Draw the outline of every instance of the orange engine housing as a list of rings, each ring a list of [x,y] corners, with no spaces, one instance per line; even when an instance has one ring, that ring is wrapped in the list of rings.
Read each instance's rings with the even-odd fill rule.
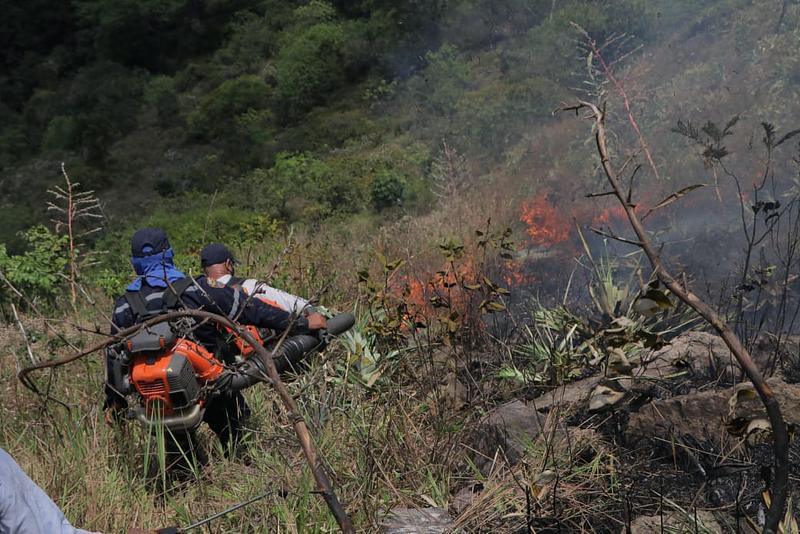
[[[181,338],[170,350],[160,353],[134,354],[131,369],[131,382],[143,400],[148,416],[157,414],[168,415],[202,401],[200,394],[201,385],[218,378],[224,370],[222,364],[207,349],[189,340]]]
[[[250,356],[255,350],[251,345],[244,340],[245,339],[226,327],[228,331],[233,337],[234,344],[241,355],[246,358]],[[252,336],[257,343],[263,345],[264,341],[258,328],[254,326],[248,325],[244,327],[248,333]]]

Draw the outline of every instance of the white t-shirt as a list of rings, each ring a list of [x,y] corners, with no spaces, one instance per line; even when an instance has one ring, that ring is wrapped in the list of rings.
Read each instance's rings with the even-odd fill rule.
[[[291,313],[300,313],[309,306],[307,300],[270,286],[263,282],[253,279],[246,279],[241,284],[242,290],[248,295],[252,295],[257,298]],[[231,275],[225,275],[216,279],[219,283],[226,284],[231,280]]]

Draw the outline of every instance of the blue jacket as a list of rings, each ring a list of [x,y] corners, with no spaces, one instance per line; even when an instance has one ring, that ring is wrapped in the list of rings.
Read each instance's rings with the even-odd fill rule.
[[[0,534],[92,534],[87,531],[73,527],[67,520],[63,513],[41,488],[33,482],[6,451],[0,448]]]
[[[292,317],[287,311],[271,306],[256,298],[249,298],[240,288],[230,287],[202,276],[196,279],[196,283],[188,287],[181,295],[179,304],[176,308],[203,310],[222,315],[247,325],[252,325],[282,331],[290,325]],[[113,322],[112,333],[137,324],[139,320],[124,296],[116,300],[112,318]],[[163,295],[171,289],[164,287],[154,287],[144,282],[138,292],[146,301],[148,310],[156,311],[163,308]],[[196,329],[194,333],[200,343],[210,349],[214,347],[219,334],[217,328],[210,323]],[[307,331],[308,323],[304,317],[297,317],[294,322],[293,331]]]

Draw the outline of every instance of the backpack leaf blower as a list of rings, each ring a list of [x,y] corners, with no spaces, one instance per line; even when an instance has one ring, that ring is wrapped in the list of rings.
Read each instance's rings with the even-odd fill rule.
[[[206,403],[214,396],[243,390],[261,381],[268,381],[265,363],[258,354],[252,351],[238,363],[226,366],[211,352],[201,345],[176,333],[176,329],[170,322],[162,322],[145,328],[110,350],[109,382],[120,395],[136,397],[129,414],[144,426],[152,427],[162,425],[173,432],[190,432],[200,424]],[[342,313],[328,320],[326,330],[286,337],[272,355],[279,373],[293,367],[309,354],[325,347],[333,336],[339,335],[353,326],[355,319],[352,313]],[[260,337],[251,329],[250,334],[260,342]]]

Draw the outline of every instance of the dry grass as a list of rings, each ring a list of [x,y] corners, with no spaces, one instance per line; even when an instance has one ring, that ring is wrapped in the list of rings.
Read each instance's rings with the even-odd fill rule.
[[[43,407],[40,400],[19,385],[15,377],[16,360],[26,356],[19,334],[7,325],[0,332],[8,350],[0,354],[0,386],[4,400],[0,406],[0,443],[62,508],[75,525],[103,532],[123,532],[132,525],[151,527],[186,524],[265,491],[273,492],[265,499],[216,522],[210,532],[329,532],[337,529],[323,501],[313,493],[314,484],[279,401],[267,387],[255,387],[245,392],[255,415],[249,423],[249,463],[225,459],[212,434],[204,429],[200,439],[209,450],[212,462],[187,480],[164,480],[156,465],[156,442],[132,422],[115,429],[105,426],[101,409],[103,369],[98,356],[54,372],[50,393],[70,406],[69,412],[52,401]],[[613,474],[615,459],[598,440],[575,449],[533,442],[523,463],[510,470],[499,456],[494,471],[485,479],[472,465],[468,435],[479,412],[473,409],[454,410],[448,400],[430,394],[439,382],[426,349],[408,352],[369,389],[344,362],[347,357],[339,346],[315,361],[310,371],[289,384],[312,431],[338,493],[360,531],[375,531],[384,511],[396,506],[452,506],[454,492],[480,478],[485,490],[459,516],[456,524],[471,532],[505,531],[525,524],[527,511],[524,488],[536,488],[534,481],[544,469],[556,470],[559,482],[535,499],[533,513],[538,516],[559,515],[567,525],[581,525],[590,520],[581,510],[600,510],[600,496]],[[29,330],[39,337],[33,347],[37,355],[47,354],[49,339],[38,322],[22,318]],[[68,339],[75,344],[86,344],[90,337],[72,329]],[[588,450],[590,459],[577,459]],[[48,376],[39,375],[43,385]]]

